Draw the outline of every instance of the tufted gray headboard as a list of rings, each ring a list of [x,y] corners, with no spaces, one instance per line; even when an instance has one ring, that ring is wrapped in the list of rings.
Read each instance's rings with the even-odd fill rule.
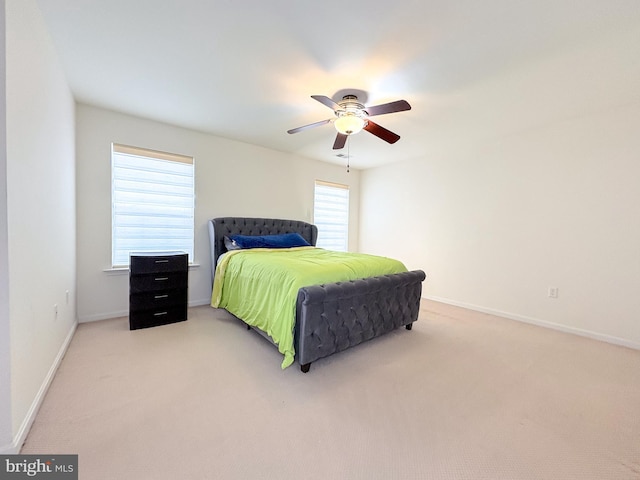
[[[267,235],[289,233],[298,233],[312,245],[316,246],[318,231],[315,225],[302,221],[292,220],[261,218],[237,217],[219,217],[210,220],[208,225],[211,253],[211,257],[212,279],[215,274],[215,270],[219,256],[227,251],[225,246],[224,239],[225,236],[240,234],[241,235]]]

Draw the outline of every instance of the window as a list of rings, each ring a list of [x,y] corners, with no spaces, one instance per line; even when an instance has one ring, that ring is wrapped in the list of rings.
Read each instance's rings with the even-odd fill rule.
[[[193,262],[194,238],[194,158],[122,145],[112,144],[112,263],[113,267],[128,266],[130,252],[179,251],[188,252],[189,262]]]
[[[317,246],[323,248],[339,251],[348,251],[349,193],[349,186],[319,181],[315,181],[314,208],[314,222],[318,228],[318,237]]]

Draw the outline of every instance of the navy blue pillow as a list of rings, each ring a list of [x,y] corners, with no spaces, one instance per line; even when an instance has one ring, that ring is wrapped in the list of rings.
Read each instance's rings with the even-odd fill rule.
[[[255,236],[237,235],[232,235],[229,237],[240,249],[263,248],[285,248],[305,246],[311,246],[299,233],[285,233],[287,234]]]

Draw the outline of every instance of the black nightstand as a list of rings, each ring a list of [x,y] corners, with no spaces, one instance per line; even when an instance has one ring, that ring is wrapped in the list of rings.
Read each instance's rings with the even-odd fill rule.
[[[188,254],[180,252],[172,252],[164,253],[154,252],[152,253],[132,253],[130,257],[130,307],[129,316],[130,330],[158,326],[187,320],[188,288]]]

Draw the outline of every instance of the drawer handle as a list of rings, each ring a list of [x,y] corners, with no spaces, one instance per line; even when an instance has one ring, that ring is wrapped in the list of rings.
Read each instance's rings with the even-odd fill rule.
[[[167,263],[170,261],[167,259],[163,259],[165,260],[155,260],[156,265],[158,263]]]
[[[166,294],[164,295],[155,295],[154,298],[155,299],[169,298],[167,297],[170,295]]]
[[[155,281],[165,281],[169,279],[168,277],[159,277],[155,278]]]
[[[154,316],[161,316],[166,315],[169,313],[165,311],[166,312],[162,312],[154,313]]]

